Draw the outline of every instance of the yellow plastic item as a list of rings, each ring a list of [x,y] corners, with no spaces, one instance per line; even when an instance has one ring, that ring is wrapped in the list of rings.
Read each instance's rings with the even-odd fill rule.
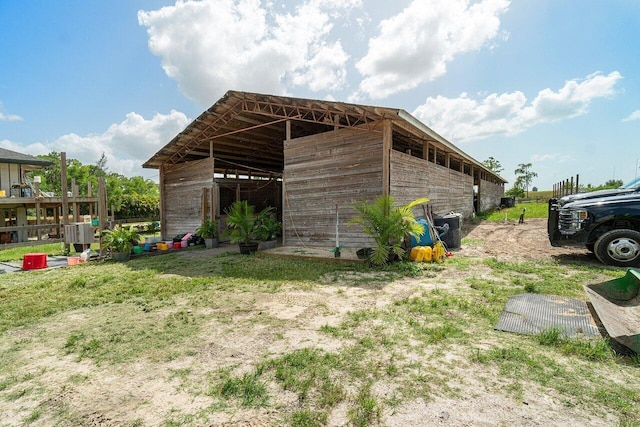
[[[422,261],[425,262],[432,262],[433,260],[433,251],[431,247],[429,246],[424,246],[423,249],[422,253],[423,255]]]
[[[438,263],[440,263],[444,262],[445,254],[445,250],[443,244],[440,242],[438,242],[434,245],[433,250],[433,260]]]
[[[416,262],[432,262],[432,248],[429,246],[415,246],[411,251],[409,257],[410,260]]]

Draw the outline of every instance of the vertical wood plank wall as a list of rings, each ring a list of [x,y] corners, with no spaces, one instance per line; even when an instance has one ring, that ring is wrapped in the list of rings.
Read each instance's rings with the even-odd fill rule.
[[[480,180],[479,205],[479,211],[493,210],[495,207],[500,205],[501,198],[504,197],[504,184],[497,184],[484,180]]]
[[[361,200],[374,201],[382,192],[382,152],[383,140],[382,133],[348,129],[340,129],[328,132],[286,141],[284,145],[284,208],[283,217],[286,241],[288,245],[297,246],[305,245],[330,248],[335,246],[335,236],[336,218],[335,207],[338,203],[340,222],[339,229],[340,245],[353,248],[371,245],[371,241],[361,230],[360,226],[347,226],[348,221],[354,217],[353,202]]]
[[[445,214],[451,211],[462,213],[466,217],[473,213],[473,178],[463,173],[392,149],[391,154],[391,193],[394,197],[397,204],[405,204],[421,197],[426,197],[430,199],[429,203],[433,208],[435,214]],[[422,216],[422,210],[415,210],[416,215]]]
[[[202,211],[202,187],[212,188],[213,182],[213,177],[211,172],[213,159],[208,158],[202,160],[166,167],[164,175],[162,192],[164,209],[163,216],[163,237],[169,239],[179,234],[195,231],[201,225]]]

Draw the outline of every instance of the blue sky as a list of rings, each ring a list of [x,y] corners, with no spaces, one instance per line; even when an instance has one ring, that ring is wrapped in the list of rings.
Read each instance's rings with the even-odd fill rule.
[[[491,0],[398,0],[394,1],[342,0],[271,1],[249,0],[175,1],[150,0],[68,1],[0,1],[0,147],[35,155],[60,150],[88,165],[107,154],[109,171],[157,179],[157,171],[142,169],[140,165],[229,89],[362,103],[404,109],[481,162],[491,156],[500,161],[510,188],[518,163],[531,163],[538,174],[532,185],[550,190],[554,183],[579,173],[581,182],[598,185],[612,178],[628,181],[640,173],[640,2],[629,0],[547,0],[525,1]]]

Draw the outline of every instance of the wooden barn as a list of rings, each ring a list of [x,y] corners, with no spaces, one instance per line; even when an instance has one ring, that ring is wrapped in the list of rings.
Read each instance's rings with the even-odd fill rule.
[[[362,247],[368,240],[359,227],[346,224],[354,216],[353,203],[360,200],[372,200],[383,194],[392,194],[398,203],[406,203],[420,197],[428,197],[435,213],[461,212],[464,216],[499,205],[504,193],[504,180],[403,110],[335,102],[230,91],[204,112],[145,163],[143,167],[159,169],[162,234],[164,238],[195,230],[203,219],[216,217],[224,227],[224,211],[234,200],[247,200],[258,209],[268,206],[277,207],[283,223],[283,240],[285,245],[331,247],[335,246],[336,206],[339,211],[340,243],[347,248]]]

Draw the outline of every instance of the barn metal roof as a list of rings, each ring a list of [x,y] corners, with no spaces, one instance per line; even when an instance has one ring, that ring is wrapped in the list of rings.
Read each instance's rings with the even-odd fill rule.
[[[317,100],[234,91],[228,91],[222,98],[206,110],[153,156],[143,164],[143,168],[155,168],[202,159],[213,155],[217,172],[248,168],[255,172],[281,173],[284,167],[283,144],[286,134],[286,121],[290,122],[292,139],[345,127],[356,128],[382,133],[381,119],[390,119],[394,125],[394,140],[402,141],[410,148],[428,142],[441,150],[451,153],[502,181],[507,182],[419,121],[404,110],[331,101]]]

